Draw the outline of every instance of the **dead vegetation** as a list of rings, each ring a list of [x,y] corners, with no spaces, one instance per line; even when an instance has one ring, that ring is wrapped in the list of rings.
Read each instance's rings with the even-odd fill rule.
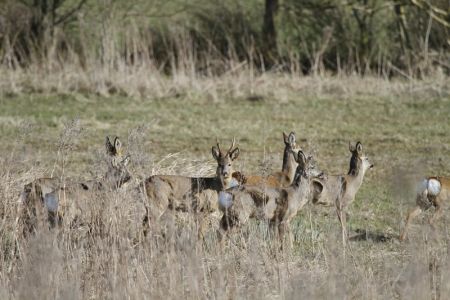
[[[84,95],[66,90],[66,80],[54,92],[46,88],[39,92],[27,94],[16,81],[17,94],[3,97],[0,127],[2,133],[0,183],[0,298],[44,298],[303,298],[404,299],[445,298],[450,292],[448,216],[434,229],[426,225],[426,218],[411,226],[410,239],[402,244],[397,239],[408,207],[414,203],[414,178],[434,171],[440,175],[448,175],[450,142],[447,137],[449,105],[447,78],[417,82],[354,77],[338,78],[303,77],[262,74],[252,79],[244,71],[232,77],[196,79],[184,78],[183,93],[163,100],[148,100],[159,92],[148,83],[149,95],[134,97],[109,94],[107,98],[92,95],[94,88]],[[199,220],[191,214],[182,212],[164,220],[164,231],[152,231],[144,238],[140,213],[133,187],[139,180],[154,174],[178,174],[186,176],[213,176],[217,164],[212,161],[210,151],[216,137],[230,138],[236,136],[241,153],[234,169],[249,174],[269,174],[281,170],[282,147],[281,130],[295,130],[298,145],[314,155],[320,168],[331,174],[339,174],[348,170],[348,140],[360,138],[376,168],[369,173],[349,210],[348,224],[350,241],[344,258],[340,239],[341,231],[334,211],[307,204],[291,224],[293,248],[280,251],[277,242],[268,233],[268,221],[252,221],[231,233],[225,248],[221,248],[216,232],[221,215],[212,215],[203,240],[198,239]],[[66,227],[51,230],[43,220],[37,231],[25,240],[19,235],[17,201],[24,184],[44,176],[70,177],[81,180],[98,179],[106,170],[103,140],[106,134],[118,134],[131,157],[129,166],[133,179],[127,188],[96,193],[87,204],[90,212],[89,226]],[[166,78],[158,82],[164,96],[172,95],[167,89],[176,85],[176,79]],[[244,99],[253,89],[266,98],[256,104]],[[35,86],[54,85],[33,78]],[[72,113],[80,117],[74,122],[67,120]],[[0,84],[7,86],[12,83],[3,77]],[[35,78],[30,72],[24,75]]]

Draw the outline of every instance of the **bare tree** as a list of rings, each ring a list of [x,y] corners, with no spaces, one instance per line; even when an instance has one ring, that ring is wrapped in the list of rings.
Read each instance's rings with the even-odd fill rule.
[[[30,33],[37,43],[42,42],[43,34],[48,30],[53,33],[55,26],[62,25],[71,21],[72,21],[78,11],[86,4],[87,0],[80,0],[75,4],[73,6],[63,9],[63,5],[67,0],[20,0],[20,2],[29,8],[32,13],[32,18],[30,26]]]

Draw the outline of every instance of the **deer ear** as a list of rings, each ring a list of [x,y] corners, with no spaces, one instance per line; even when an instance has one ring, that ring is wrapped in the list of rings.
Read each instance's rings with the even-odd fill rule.
[[[358,154],[362,154],[362,144],[358,141],[356,145],[356,149],[358,153]]]
[[[105,146],[107,154],[111,156],[114,156],[116,152],[115,149],[115,148],[112,144],[108,136],[106,136]]]
[[[356,149],[356,147],[352,145],[350,141],[349,142],[349,150],[350,152],[354,152]]]
[[[220,153],[219,149],[215,146],[213,146],[212,149],[212,155],[216,161],[218,161],[220,157]]]
[[[322,192],[324,188],[323,183],[317,180],[314,180],[312,184],[313,184],[313,191],[315,195],[320,195]]]
[[[301,150],[299,150],[298,155],[299,162],[301,162],[306,163],[307,159],[303,151]]]
[[[118,137],[116,137],[114,142],[115,154],[116,155],[121,155],[122,153],[122,144]]]
[[[302,150],[300,150],[296,153],[297,152],[293,152],[294,156],[294,158],[298,164],[306,162],[306,158],[305,155]]]
[[[232,161],[233,161],[238,158],[239,154],[240,154],[240,152],[239,148],[235,148],[234,150],[230,152],[229,156]]]
[[[283,131],[283,139],[285,144],[288,144],[289,143],[288,139],[288,135]]]
[[[296,133],[292,132],[289,134],[288,141],[288,142],[290,145],[294,145],[296,143],[296,139],[295,134]]]

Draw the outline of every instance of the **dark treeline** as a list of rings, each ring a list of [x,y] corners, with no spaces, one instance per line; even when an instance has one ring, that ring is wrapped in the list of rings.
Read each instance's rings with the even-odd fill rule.
[[[94,61],[114,68],[118,63],[135,64],[150,63],[159,69],[169,73],[184,67],[194,68],[196,72],[215,75],[229,70],[238,63],[248,63],[261,70],[296,71],[305,74],[327,72],[395,74],[416,77],[424,76],[439,69],[448,74],[450,70],[450,2],[446,0],[317,0],[194,0],[190,1],[98,0],[0,0],[0,63],[8,67],[26,67],[51,60],[57,65],[74,62],[83,67]]]

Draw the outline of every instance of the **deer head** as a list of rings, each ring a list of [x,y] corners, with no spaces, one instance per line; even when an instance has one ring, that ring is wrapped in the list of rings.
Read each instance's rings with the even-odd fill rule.
[[[225,153],[220,149],[220,145],[217,140],[217,145],[212,147],[212,154],[217,162],[217,166],[216,175],[221,179],[222,183],[226,186],[231,182],[232,178],[233,171],[232,164],[233,161],[238,158],[240,151],[238,147],[235,148],[235,138],[233,138],[231,146]]]
[[[290,132],[290,134],[288,135],[284,132],[283,131],[283,136],[284,142],[286,147],[288,147],[292,149],[296,149],[297,148],[296,141],[295,133],[294,132]]]
[[[283,134],[283,138],[285,145],[285,150],[283,160],[283,165],[285,162],[289,157],[292,153],[292,151],[297,152],[302,149],[296,143],[296,137],[294,132],[290,132],[290,133],[288,136],[284,131]]]
[[[118,137],[114,138],[113,144],[107,135],[105,145],[106,151],[110,158],[108,171],[105,175],[105,179],[111,186],[115,187],[119,187],[130,180],[131,176],[127,168],[127,166],[130,160],[130,155],[124,156],[123,151],[122,144]]]
[[[364,174],[368,169],[373,167],[373,164],[369,161],[368,157],[363,154],[363,151],[362,144],[358,141],[354,147],[349,141],[349,150],[352,154],[352,156],[350,162],[350,166],[348,174],[349,175],[357,176],[361,170]]]
[[[288,136],[284,131],[283,133],[283,138],[285,145],[285,147],[283,157],[282,172],[289,176],[290,181],[295,177],[296,163],[293,155],[294,151],[296,154],[297,152],[302,149],[296,144],[296,139],[295,134],[294,132],[290,132]]]
[[[295,180],[294,178],[294,183],[298,183],[298,180],[302,177],[306,178],[319,177],[324,173],[318,169],[311,155],[310,154],[307,158],[306,156],[302,150],[297,151],[299,152],[295,152],[293,151],[292,153],[298,165],[296,171]]]

